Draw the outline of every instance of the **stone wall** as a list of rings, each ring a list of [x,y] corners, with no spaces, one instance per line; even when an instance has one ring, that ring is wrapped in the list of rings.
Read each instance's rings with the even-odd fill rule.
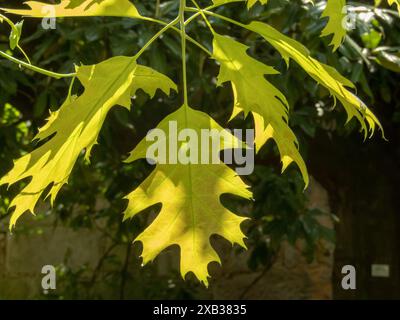
[[[216,285],[213,289],[214,297],[218,299],[237,299],[241,298],[248,299],[332,299],[332,278],[334,245],[330,243],[324,242],[317,250],[315,260],[309,264],[300,252],[301,243],[298,244],[298,249],[286,243],[284,243],[276,262],[268,272],[250,272],[246,266],[247,256],[245,252],[242,257],[235,255],[226,256],[223,262],[223,270],[220,270],[219,278]],[[309,193],[310,204],[310,208],[318,208],[326,212],[330,212],[329,207],[329,201],[327,193],[318,182],[311,178]],[[332,229],[334,227],[333,222],[327,214],[321,217],[320,223]],[[254,281],[258,281],[255,284],[251,285]]]
[[[84,264],[93,268],[104,250],[104,243],[100,234],[94,231],[82,230],[76,231],[60,226],[54,228],[50,220],[40,224],[40,230],[43,230],[38,234],[0,235],[0,299],[36,298],[40,295],[42,274],[41,275],[42,266],[49,265],[57,266],[63,263],[68,253],[68,265],[75,269]],[[31,227],[38,229],[38,224],[28,220],[25,224],[33,226]]]
[[[44,265],[59,265],[64,262],[67,254],[69,267],[76,268],[86,265],[93,270],[109,244],[101,233],[91,230],[80,229],[76,231],[62,226],[56,226],[51,216],[39,222],[26,214],[21,224],[26,231],[19,234],[10,235],[5,232],[0,233],[0,299],[20,299],[41,297],[41,270]],[[297,248],[284,244],[277,260],[273,267],[267,272],[250,272],[247,266],[247,252],[240,255],[233,252],[230,246],[223,248],[222,267],[214,268],[215,279],[206,296],[218,299],[330,299],[332,295],[331,279],[333,263],[333,246],[328,244],[321,246],[316,255],[316,259],[313,263],[308,264]],[[310,190],[310,206],[319,208],[329,212],[327,192],[313,179]],[[160,267],[160,272],[177,267],[176,251],[172,257],[168,253],[163,255],[155,261]],[[114,298],[119,295],[113,292],[109,292],[103,297]],[[333,227],[332,221],[326,218],[324,224],[329,227]],[[4,223],[0,226],[1,231],[5,231],[7,227]]]

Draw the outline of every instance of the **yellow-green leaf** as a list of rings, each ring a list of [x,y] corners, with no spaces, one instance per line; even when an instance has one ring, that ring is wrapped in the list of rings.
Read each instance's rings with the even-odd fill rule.
[[[322,17],[328,17],[328,21],[326,26],[322,31],[321,35],[326,36],[333,35],[332,42],[331,40],[331,45],[333,45],[333,51],[337,50],[342,43],[345,37],[347,32],[344,25],[347,13],[346,12],[346,0],[328,0],[326,7],[322,14]]]
[[[9,38],[10,47],[13,51],[19,44],[20,39],[21,37],[23,24],[23,20],[19,22],[11,25],[12,30],[11,31]]]
[[[9,13],[39,18],[46,17],[67,17],[90,16],[108,16],[127,17],[136,18],[141,16],[135,6],[128,0],[63,0],[58,4],[52,4],[34,1],[28,1],[24,3],[30,7],[29,9],[13,9],[3,8],[3,10]]]
[[[332,67],[322,63],[312,57],[307,48],[295,40],[283,34],[269,25],[261,22],[252,22],[244,27],[259,34],[277,50],[278,50],[288,65],[291,58],[295,61],[316,81],[321,85],[328,89],[330,93],[334,98],[339,100],[346,110],[348,116],[347,123],[354,117],[358,120],[361,125],[361,129],[364,133],[365,139],[368,135],[368,131],[372,135],[377,127],[381,130],[383,135],[383,129],[379,121],[376,117],[359,98],[345,87],[355,88],[353,84]]]
[[[169,246],[178,245],[180,249],[181,260],[180,265],[182,277],[191,272],[206,285],[208,285],[208,264],[214,261],[220,262],[218,255],[211,245],[210,240],[211,235],[220,235],[232,243],[236,243],[244,247],[244,235],[241,230],[240,225],[246,218],[235,215],[220,203],[221,194],[233,194],[247,199],[251,199],[251,193],[246,185],[234,171],[223,163],[211,164],[197,164],[193,163],[183,164],[166,164],[157,164],[155,169],[145,181],[127,197],[129,204],[123,219],[131,218],[145,209],[158,203],[162,204],[161,210],[156,218],[147,229],[135,239],[143,244],[143,265],[153,260],[162,251]],[[170,131],[169,122],[176,122],[177,132],[189,128],[195,131],[199,138],[202,130],[213,130],[220,133],[217,138],[222,137],[220,150],[241,147],[241,142],[219,126],[216,122],[205,113],[192,109],[187,106],[183,106],[160,122],[157,128],[165,132],[167,151],[172,144],[168,139],[176,133]],[[151,142],[145,139],[134,149],[128,161],[144,158]],[[181,151],[186,147],[183,141],[176,149]],[[206,142],[212,143],[212,138]]]
[[[52,203],[63,185],[67,182],[72,169],[82,150],[86,150],[84,157],[89,158],[91,149],[95,144],[102,125],[108,112],[113,106],[119,105],[130,109],[131,97],[137,89],[141,88],[151,95],[153,95],[157,87],[168,93],[171,88],[175,89],[174,83],[166,77],[149,68],[137,65],[134,58],[124,57],[114,57],[97,65],[77,67],[77,76],[85,89],[82,95],[78,97],[69,97],[58,111],[52,113],[45,126],[41,128],[35,139],[43,140],[49,139],[32,152],[25,155],[16,161],[12,170],[0,180],[0,184],[13,184],[25,178],[32,177],[30,181],[18,195],[12,201],[10,208],[15,207],[10,223],[10,229],[14,226],[17,220],[24,212],[29,211],[33,213],[37,202],[42,195],[51,197]]]
[[[247,115],[250,111],[254,118],[256,131],[255,140],[257,151],[271,138],[275,141],[280,152],[283,166],[282,171],[286,169],[290,163],[294,161],[299,167],[306,185],[308,185],[309,179],[305,163],[298,150],[298,142],[294,134],[288,125],[288,104],[284,95],[275,87],[270,82],[265,79],[265,75],[272,75],[278,73],[275,69],[260,62],[249,56],[246,52],[248,47],[230,38],[215,33],[213,44],[213,57],[220,63],[221,67],[218,79],[218,85],[230,80],[234,94],[234,106],[233,117],[242,111]]]

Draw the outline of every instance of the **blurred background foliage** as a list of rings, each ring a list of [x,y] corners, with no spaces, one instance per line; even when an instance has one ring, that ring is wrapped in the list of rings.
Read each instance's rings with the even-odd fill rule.
[[[370,168],[381,157],[389,157],[398,167],[399,159],[400,90],[399,84],[400,58],[400,27],[399,18],[394,8],[374,8],[373,1],[351,2],[350,11],[356,25],[337,52],[332,53],[328,38],[318,37],[327,20],[319,19],[326,1],[318,1],[314,7],[299,1],[271,0],[267,6],[256,5],[248,12],[241,3],[228,5],[217,11],[245,22],[253,20],[265,21],[306,45],[314,57],[333,66],[356,84],[359,96],[370,106],[382,123],[390,143],[385,142],[378,136],[364,143],[357,124],[353,122],[345,125],[346,117],[340,105],[333,110],[334,103],[328,92],[313,81],[293,62],[288,70],[276,51],[254,34],[212,18],[212,22],[219,33],[232,35],[250,47],[249,52],[264,62],[277,68],[282,74],[268,78],[287,96],[290,106],[290,124],[299,139],[301,151],[312,175],[329,191],[333,213],[309,209],[307,197],[300,174],[293,165],[281,176],[279,158],[275,144],[267,143],[256,158],[255,173],[245,179],[251,184],[255,197],[254,203],[228,198],[224,199],[225,204],[238,212],[244,212],[253,219],[244,225],[250,254],[247,266],[254,271],[271,268],[283,240],[293,244],[299,239],[305,240],[304,252],[309,262],[321,240],[335,241],[334,232],[318,224],[317,215],[334,215],[341,200],[335,193],[345,183],[341,176],[351,175],[354,169],[365,176],[366,181],[377,181]],[[146,177],[152,168],[142,160],[129,164],[122,163],[128,152],[163,118],[180,105],[180,97],[176,93],[169,98],[159,92],[153,100],[140,91],[133,99],[132,112],[116,107],[108,115],[90,164],[78,161],[68,184],[62,189],[54,208],[36,217],[43,220],[49,213],[56,216],[55,224],[62,224],[74,229],[97,229],[110,239],[110,246],[95,270],[68,268],[68,255],[58,269],[62,291],[55,298],[89,298],[102,297],[93,288],[98,281],[117,290],[116,298],[126,298],[126,282],[139,283],[140,289],[128,296],[136,298],[190,298],[208,295],[207,291],[193,279],[183,282],[176,270],[159,275],[155,263],[140,269],[139,249],[131,246],[132,239],[148,224],[148,215],[140,215],[131,221],[121,222],[121,214],[126,204],[122,199]],[[94,64],[116,55],[134,55],[160,27],[154,24],[126,19],[102,18],[58,19],[56,30],[42,30],[39,20],[25,18],[21,44],[34,64],[58,72],[72,72],[74,64]],[[70,80],[56,80],[25,70],[6,60],[0,58],[0,176],[12,167],[12,160],[34,148],[31,140],[48,115],[48,109],[57,110],[66,95]],[[212,115],[220,124],[230,127],[251,127],[251,119],[238,118],[227,125],[232,106],[232,94],[229,86],[214,87],[218,66],[202,52],[188,44],[188,74],[191,105]],[[180,41],[172,30],[154,44],[140,59],[140,64],[149,65],[180,83]],[[176,16],[179,1],[155,1],[134,1],[142,14],[168,20]],[[190,35],[210,48],[210,33],[199,18],[187,28]],[[8,192],[4,186],[0,190],[0,220],[8,219],[7,206],[20,187],[12,186]],[[7,25],[2,24],[0,35],[0,49],[9,53]],[[40,233],[40,229],[26,229],[21,222],[15,233]],[[0,1],[1,6],[13,7],[20,5],[20,1]],[[114,253],[117,247],[127,248],[122,258]],[[100,273],[107,264],[114,272]],[[346,169],[337,167],[345,161]],[[390,169],[381,167],[381,174]],[[73,90],[81,90],[78,83]],[[205,6],[210,1],[199,1]],[[16,23],[18,17],[9,17]]]

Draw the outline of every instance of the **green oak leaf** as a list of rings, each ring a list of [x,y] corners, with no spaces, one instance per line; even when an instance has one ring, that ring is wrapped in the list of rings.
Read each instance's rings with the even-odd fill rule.
[[[361,125],[361,129],[364,133],[364,137],[367,138],[369,132],[371,137],[378,126],[383,136],[383,129],[379,121],[376,117],[358,97],[346,88],[355,88],[352,82],[341,75],[337,70],[332,67],[322,63],[312,57],[308,49],[297,41],[283,34],[266,23],[258,22],[253,22],[244,26],[248,29],[259,34],[279,52],[288,65],[291,58],[298,63],[312,78],[327,89],[334,98],[340,101],[348,115],[347,122],[354,118],[358,120]]]
[[[29,9],[14,9],[2,8],[5,12],[32,17],[42,18],[45,17],[66,17],[93,16],[111,16],[136,18],[141,16],[135,6],[128,0],[63,0],[58,4],[52,4],[34,1],[28,1],[24,3],[30,7]]]
[[[134,240],[139,241],[143,244],[143,265],[154,259],[161,251],[170,246],[179,245],[181,258],[180,265],[182,277],[191,272],[207,286],[209,277],[208,264],[212,262],[220,262],[218,255],[211,245],[210,240],[211,235],[219,235],[230,241],[244,247],[244,235],[241,230],[240,225],[246,218],[235,215],[220,203],[221,194],[232,194],[248,199],[252,198],[248,187],[234,171],[223,163],[205,164],[195,161],[199,163],[157,164],[154,170],[141,185],[126,197],[130,201],[125,212],[124,219],[130,219],[145,209],[159,203],[163,204],[159,214],[147,229]],[[211,130],[222,133],[217,139],[221,137],[219,150],[237,148],[244,145],[227,131],[222,129],[209,115],[184,105],[174,113],[166,117],[157,127],[168,137],[174,134],[169,126],[170,121],[177,123],[177,132],[188,128],[194,131],[199,138],[202,130]],[[152,142],[143,139],[132,152],[127,162],[146,157],[146,153]],[[186,149],[184,140],[177,148],[178,153]],[[167,148],[171,145],[166,138]],[[212,137],[208,142],[212,145]]]
[[[128,109],[131,105],[131,96],[140,88],[153,96],[157,88],[162,89],[165,93],[169,93],[170,89],[176,89],[175,84],[168,78],[147,67],[137,65],[136,59],[128,57],[115,57],[96,65],[77,67],[77,77],[85,88],[83,94],[78,97],[68,97],[58,111],[51,113],[47,123],[40,130],[35,138],[43,142],[39,147],[15,161],[13,169],[0,180],[0,185],[7,184],[13,184],[23,179],[31,177],[30,181],[10,204],[10,208],[16,207],[10,221],[10,229],[14,226],[19,217],[26,211],[34,212],[35,206],[42,195],[51,197],[51,203],[53,203],[57,194],[63,185],[67,182],[74,165],[82,151],[85,150],[85,158],[89,159],[91,149],[96,143],[100,131],[108,111],[117,104]]]
[[[234,109],[232,118],[242,111],[247,115],[250,111],[254,118],[256,131],[255,142],[258,151],[269,139],[273,139],[276,143],[280,152],[283,166],[282,171],[286,169],[290,163],[295,162],[300,169],[306,186],[308,185],[309,179],[305,163],[298,150],[298,142],[296,137],[288,125],[288,104],[284,95],[275,87],[265,79],[265,75],[272,75],[278,73],[275,69],[262,63],[251,57],[246,53],[248,47],[228,37],[222,36],[218,34],[214,34],[213,49],[213,56],[221,65],[218,81],[219,85],[227,81],[231,82],[234,95]]]
[[[331,45],[333,45],[333,50],[336,51],[343,41],[345,37],[347,32],[344,26],[345,20],[347,14],[345,8],[346,4],[346,0],[328,0],[326,7],[322,13],[322,17],[328,17],[328,21],[326,26],[322,31],[321,35],[324,36],[333,35],[332,42],[331,40]]]

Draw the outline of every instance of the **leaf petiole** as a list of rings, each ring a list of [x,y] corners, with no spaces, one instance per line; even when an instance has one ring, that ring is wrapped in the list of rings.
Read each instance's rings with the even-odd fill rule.
[[[183,87],[183,95],[184,105],[186,106],[188,105],[187,80],[186,59],[186,40],[185,19],[185,14],[186,0],[180,0],[179,15],[178,19],[179,19],[181,34],[181,43],[182,61],[182,65]]]
[[[205,47],[194,39],[188,35],[186,35],[186,39],[190,42],[198,47],[210,56],[213,54]],[[148,17],[140,17],[141,20],[159,24],[165,26],[169,23],[161,20]],[[179,34],[181,33],[180,29],[174,25],[169,28],[172,30],[173,30]]]
[[[195,0],[191,0],[192,2],[199,11],[202,17],[212,34],[215,34],[215,32],[211,24],[207,18],[203,11],[199,6]]]
[[[18,59],[0,50],[0,56],[13,62],[25,68],[36,72],[56,79],[66,78],[70,77],[74,77],[77,73],[73,73],[63,74],[54,72],[35,66],[24,61]]]
[[[179,17],[176,18],[167,24],[158,32],[141,48],[135,56],[136,60],[137,59],[146,51],[148,47],[164,33],[173,26],[177,24],[179,21]]]

